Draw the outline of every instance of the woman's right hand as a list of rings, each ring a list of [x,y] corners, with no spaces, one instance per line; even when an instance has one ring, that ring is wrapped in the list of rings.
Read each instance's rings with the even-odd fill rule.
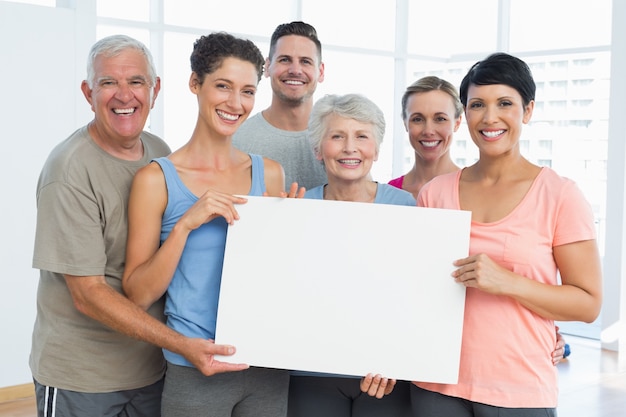
[[[246,198],[223,193],[212,190],[208,190],[189,208],[179,221],[188,231],[194,230],[204,224],[209,222],[218,217],[222,217],[231,225],[240,218],[234,204],[243,204],[247,202]]]

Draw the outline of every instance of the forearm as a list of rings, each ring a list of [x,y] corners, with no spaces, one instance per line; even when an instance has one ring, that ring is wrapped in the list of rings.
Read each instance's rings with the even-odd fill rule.
[[[504,294],[515,299],[528,309],[543,317],[551,320],[592,322],[596,319],[599,313],[601,302],[601,297],[588,292],[577,286],[565,284],[561,285],[554,285],[544,284],[528,278],[517,275],[512,279],[512,284]]]
[[[139,340],[150,343],[169,350],[178,351],[184,342],[185,337],[174,331],[123,296],[107,284],[103,277],[80,277],[66,276],[66,280],[74,301],[76,308],[82,313],[114,330]]]

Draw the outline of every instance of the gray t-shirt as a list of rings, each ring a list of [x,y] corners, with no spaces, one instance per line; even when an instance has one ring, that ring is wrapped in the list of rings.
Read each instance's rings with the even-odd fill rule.
[[[33,263],[34,268],[41,269],[37,297],[37,315],[34,327],[30,363],[33,376],[39,383],[64,389],[85,392],[107,392],[144,387],[159,380],[164,372],[164,360],[160,348],[131,338],[117,332],[82,314],[75,308],[63,274],[82,276],[104,275],[111,286],[120,292],[125,260],[127,232],[127,204],[131,183],[135,173],[153,158],[168,155],[171,149],[159,138],[144,131],[141,136],[144,148],[143,158],[138,161],[125,161],[108,154],[94,143],[86,127],[82,127],[54,148],[42,169],[37,187],[37,222]],[[163,321],[163,303],[156,303],[148,310],[151,315]]]
[[[233,145],[244,152],[257,154],[276,161],[281,164],[285,172],[285,187],[287,191],[294,181],[308,189],[327,183],[327,178],[323,165],[315,157],[307,131],[287,131],[276,128],[266,121],[260,112],[245,121],[235,134],[233,138]]]

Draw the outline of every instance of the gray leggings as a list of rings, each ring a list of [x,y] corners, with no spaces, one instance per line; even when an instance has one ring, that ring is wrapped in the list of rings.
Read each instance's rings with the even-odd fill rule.
[[[411,411],[409,387],[409,383],[404,381],[398,381],[391,394],[379,399],[370,396],[360,391],[360,378],[333,377],[327,376],[296,376],[292,375],[290,379],[288,417],[411,417]]]
[[[422,389],[412,384],[410,388],[412,407],[415,416],[424,417],[446,417],[450,416],[461,417],[557,417],[556,409],[552,408],[508,408],[492,406],[442,394]]]
[[[204,376],[196,368],[174,365],[168,362],[163,393],[161,413],[163,417],[286,417],[289,376],[288,371],[253,367],[243,371],[217,374],[209,377]]]

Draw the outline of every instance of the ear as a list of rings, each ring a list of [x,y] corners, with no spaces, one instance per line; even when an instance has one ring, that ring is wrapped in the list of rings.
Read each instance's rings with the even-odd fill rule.
[[[453,131],[456,132],[459,128],[461,124],[462,119],[462,115],[460,115],[455,121],[454,127]]]
[[[157,76],[155,80],[155,85],[153,86],[152,95],[152,99],[151,108],[153,108],[156,101],[156,99],[160,91],[161,86],[161,82],[160,77]]]
[[[89,86],[86,80],[83,80],[81,84],[81,90],[84,96],[89,103],[91,107],[92,111],[96,112],[93,103],[93,96],[92,98],[93,91]]]
[[[264,75],[266,78],[270,77],[269,73],[270,65],[270,57],[266,58],[264,66]]]
[[[319,67],[319,71],[318,82],[323,82],[324,78],[325,70],[325,66],[323,62],[321,62]]]
[[[531,119],[534,108],[535,101],[531,100],[525,107],[524,112],[524,114],[522,122],[526,125],[530,120]]]
[[[318,145],[319,146],[314,146],[313,151],[316,159],[321,162],[322,162],[323,165],[323,158],[321,150],[322,142],[320,141]]]
[[[189,86],[190,90],[193,94],[197,94],[200,86],[201,84],[199,78],[195,72],[192,72],[190,76],[189,82]]]

